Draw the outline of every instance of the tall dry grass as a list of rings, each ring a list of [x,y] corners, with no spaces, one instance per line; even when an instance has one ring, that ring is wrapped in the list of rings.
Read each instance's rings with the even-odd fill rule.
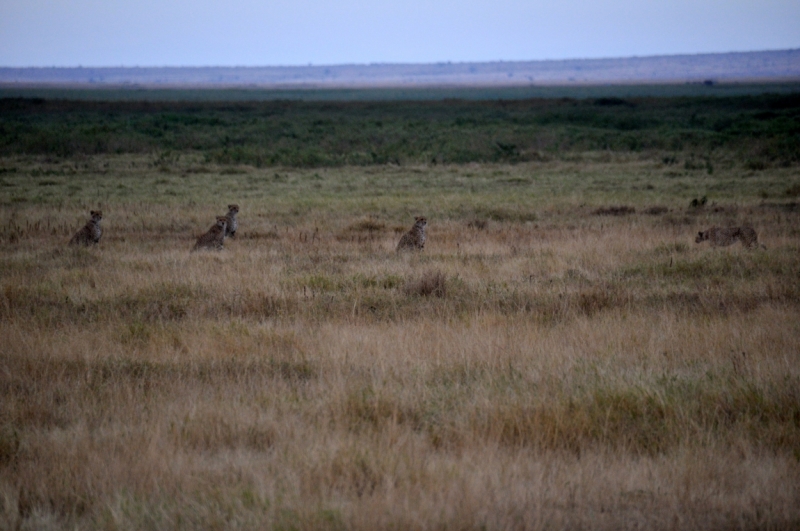
[[[561,528],[744,529],[797,527],[800,523],[800,235],[797,210],[788,199],[765,201],[747,194],[698,209],[643,189],[626,197],[592,188],[607,177],[623,187],[639,181],[643,160],[609,165],[456,167],[430,170],[444,213],[428,212],[430,236],[424,253],[398,255],[393,248],[409,221],[405,211],[425,207],[429,190],[405,186],[426,174],[391,167],[341,170],[343,182],[400,182],[385,192],[386,213],[374,208],[381,196],[334,190],[336,179],[309,180],[302,193],[269,199],[263,191],[241,202],[240,230],[223,252],[189,253],[194,240],[224,207],[194,194],[192,176],[171,183],[179,195],[158,198],[141,190],[138,200],[111,199],[104,207],[106,234],[97,248],[67,248],[65,243],[82,222],[84,205],[71,201],[3,202],[0,238],[0,521],[5,528],[544,529]],[[711,249],[693,244],[694,232],[710,224],[747,223],[756,227],[768,250]],[[491,180],[545,172],[528,208]],[[488,188],[478,197],[457,184],[483,178]],[[99,187],[127,181],[115,174],[96,178]],[[764,187],[783,176],[779,172],[761,176]],[[547,192],[561,174],[565,190]],[[725,183],[735,177],[718,170],[713,178]]]

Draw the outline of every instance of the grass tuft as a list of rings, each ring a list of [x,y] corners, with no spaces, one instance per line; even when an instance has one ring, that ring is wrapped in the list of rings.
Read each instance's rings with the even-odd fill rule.
[[[431,270],[425,272],[418,278],[407,281],[403,288],[406,295],[426,297],[432,296],[442,298],[447,295],[447,281],[446,276],[442,271],[436,270]]]

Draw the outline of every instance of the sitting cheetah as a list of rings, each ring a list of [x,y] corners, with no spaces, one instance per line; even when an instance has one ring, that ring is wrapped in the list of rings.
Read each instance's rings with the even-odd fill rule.
[[[90,219],[83,228],[78,231],[69,242],[70,245],[76,245],[81,244],[87,246],[98,243],[102,235],[102,230],[100,226],[100,222],[102,219],[102,211],[95,211],[94,210],[90,211]]]
[[[729,227],[725,228],[713,227],[705,231],[699,232],[695,240],[696,244],[708,240],[712,247],[721,246],[728,246],[735,243],[736,241],[740,241],[744,247],[750,248],[754,246],[759,247],[755,230],[750,227]],[[765,248],[762,244],[760,247]]]
[[[228,205],[229,210],[226,216],[227,221],[226,234],[227,237],[234,237],[238,227],[238,221],[236,217],[239,211],[239,206],[236,204]]]
[[[397,252],[412,250],[423,250],[426,239],[425,231],[427,224],[427,219],[424,217],[415,217],[415,223],[409,232],[405,233],[401,238],[396,248]]]
[[[227,219],[223,216],[221,216],[217,218],[216,223],[204,234],[198,238],[193,250],[206,249],[223,250],[223,244],[226,234]]]

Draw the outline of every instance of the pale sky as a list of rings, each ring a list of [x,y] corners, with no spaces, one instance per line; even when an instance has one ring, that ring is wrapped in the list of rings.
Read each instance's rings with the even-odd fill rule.
[[[414,63],[618,57],[800,48],[800,0],[386,0],[222,0],[0,0],[0,66],[255,66],[390,63]]]

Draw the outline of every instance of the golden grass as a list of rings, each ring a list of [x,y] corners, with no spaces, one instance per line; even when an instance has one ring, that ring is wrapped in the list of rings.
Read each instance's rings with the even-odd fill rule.
[[[671,198],[669,190],[592,191],[602,177],[624,188],[638,181],[647,160],[480,167],[348,169],[292,188],[257,190],[240,203],[240,231],[222,252],[189,253],[195,238],[235,197],[193,197],[193,173],[165,199],[152,191],[103,203],[105,233],[99,247],[76,250],[65,245],[92,201],[9,200],[28,186],[17,172],[12,191],[0,188],[0,411],[0,528],[172,529],[177,528],[315,529],[790,528],[800,525],[800,227],[797,209],[787,200],[761,201],[752,190],[779,185],[784,171],[766,172],[726,199],[692,210],[686,197]],[[697,229],[730,223],[754,225],[768,250],[712,249],[692,243]],[[430,236],[422,254],[395,254],[394,245],[414,213],[428,215]],[[137,175],[113,174],[126,160],[111,158],[111,174],[82,177],[108,189]],[[507,175],[534,176],[525,192],[507,192]],[[735,172],[716,169],[711,186],[736,180]],[[347,182],[363,182],[367,191],[334,190]],[[461,186],[472,178],[485,182],[479,194]],[[442,213],[432,208],[431,186],[442,200]],[[597,210],[622,206],[636,210],[608,215]],[[564,192],[551,189],[561,178]]]

